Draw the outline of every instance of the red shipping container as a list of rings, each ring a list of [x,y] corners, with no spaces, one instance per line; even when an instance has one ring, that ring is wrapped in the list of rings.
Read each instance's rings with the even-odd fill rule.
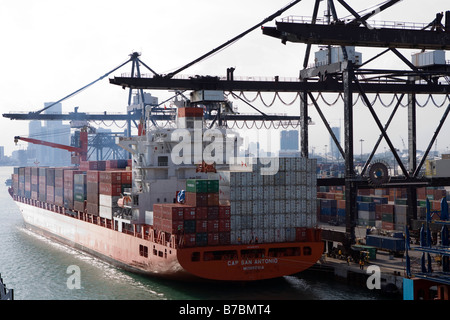
[[[163,217],[170,220],[175,221],[183,220],[184,216],[184,206],[180,204],[163,204]]]
[[[229,206],[220,206],[219,209],[219,219],[223,219],[230,218],[231,212],[231,207]]]
[[[107,160],[106,163],[105,167],[107,170],[112,169],[116,169],[117,167],[117,160]]]
[[[395,227],[394,223],[383,221],[382,222],[382,229],[389,230],[394,230],[394,225]]]
[[[98,204],[88,202],[87,201],[86,206],[87,213],[94,215],[99,215],[99,208]]]
[[[86,176],[87,182],[98,183],[99,181],[99,172],[101,171],[92,170],[90,170],[86,172]]]
[[[52,186],[46,186],[46,202],[51,203],[49,204],[54,204],[55,197],[54,196],[54,187]]]
[[[208,232],[208,221],[206,220],[196,220],[196,232],[201,233]]]
[[[132,182],[132,172],[127,170],[128,171],[123,171],[121,175],[122,184],[131,184]]]
[[[207,228],[209,233],[214,233],[219,231],[219,220],[207,220],[208,222],[208,226]]]
[[[162,203],[158,204],[154,204],[153,207],[153,213],[154,217],[157,217],[172,221],[183,221],[184,215],[184,206],[179,204],[171,204]]]
[[[218,245],[219,243],[219,233],[208,233],[208,245]]]
[[[207,207],[207,219],[210,220],[214,220],[219,219],[219,207],[217,206],[213,206],[215,207]]]
[[[219,244],[222,245],[229,245],[231,242],[231,233],[229,232],[219,232]]]
[[[231,231],[231,223],[230,219],[220,219],[219,222],[219,232],[227,232]]]
[[[395,208],[395,206],[391,204],[383,204],[381,209],[381,213],[385,213],[394,214]]]
[[[186,206],[187,207],[183,207],[184,219],[187,220],[192,220],[196,219],[196,207]]]
[[[296,227],[296,241],[306,241],[307,239],[307,228],[305,227]]]
[[[119,184],[113,184],[101,182],[99,184],[99,194],[109,195],[114,196],[120,196],[122,191],[121,185]]]
[[[208,206],[219,206],[219,194],[217,193],[207,193],[207,200]]]
[[[184,242],[184,246],[187,247],[194,247],[196,243],[196,234],[194,233],[192,234],[184,234],[183,236]]]
[[[208,198],[206,193],[198,193],[186,192],[186,199],[185,204],[190,206],[199,207],[207,207],[208,205]]]
[[[196,219],[201,220],[207,220],[208,218],[208,207],[196,207]]]
[[[101,171],[99,177],[99,181],[104,183],[115,184],[121,184],[122,182],[122,171]]]
[[[56,205],[61,206],[63,206],[64,205],[63,200],[63,196],[55,195],[55,201],[54,201]]]

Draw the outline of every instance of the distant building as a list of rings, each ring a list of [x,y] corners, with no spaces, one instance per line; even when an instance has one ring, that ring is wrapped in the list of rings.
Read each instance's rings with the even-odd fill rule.
[[[70,145],[71,138],[70,135],[70,125],[64,125],[61,120],[52,120],[44,121],[34,120],[29,122],[29,137],[32,138],[64,145]],[[28,148],[29,160],[32,162],[36,162],[43,166],[67,166],[71,164],[71,155],[69,151],[61,149],[54,148],[47,146],[38,145],[29,143]],[[62,114],[62,105],[59,103],[44,111],[45,114],[50,114],[54,113],[58,114]],[[45,103],[46,108],[52,103]],[[33,153],[35,157],[31,157]]]
[[[330,144],[329,142],[330,148],[330,156],[335,160],[342,158],[342,156],[337,146],[331,136],[330,137]],[[331,129],[332,131],[339,143],[341,143],[340,132],[340,127],[332,127]]]
[[[297,130],[282,130],[280,136],[280,151],[285,151],[289,150],[294,151],[298,151],[299,149],[299,134]]]

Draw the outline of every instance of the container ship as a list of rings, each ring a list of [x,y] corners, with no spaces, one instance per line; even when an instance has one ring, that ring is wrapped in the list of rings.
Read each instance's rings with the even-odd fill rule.
[[[130,152],[130,159],[98,161],[81,160],[74,167],[15,167],[12,176],[12,185],[8,191],[21,210],[26,227],[45,236],[91,254],[116,266],[137,273],[183,280],[252,281],[281,277],[301,272],[316,263],[323,253],[321,231],[317,226],[317,205],[316,160],[304,158],[239,158],[235,156],[241,139],[227,129],[221,128],[208,129],[204,126],[203,107],[178,107],[173,127],[160,128],[147,119],[145,130],[140,127],[138,135],[131,137],[120,137],[116,143]],[[204,155],[211,146],[211,136],[215,136],[215,151],[210,153],[215,159],[206,162]]]

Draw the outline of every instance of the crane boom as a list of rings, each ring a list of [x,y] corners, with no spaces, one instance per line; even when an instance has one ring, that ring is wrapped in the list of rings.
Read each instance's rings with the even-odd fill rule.
[[[86,161],[87,157],[87,145],[88,147],[87,138],[87,132],[81,130],[80,135],[80,143],[81,147],[77,147],[69,146],[51,142],[41,140],[32,138],[28,138],[19,136],[14,136],[14,142],[16,143],[20,140],[31,143],[36,144],[42,145],[65,150],[72,152],[79,156],[81,160]]]

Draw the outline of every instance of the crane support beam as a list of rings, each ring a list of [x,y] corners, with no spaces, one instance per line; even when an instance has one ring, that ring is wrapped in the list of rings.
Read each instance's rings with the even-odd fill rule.
[[[168,90],[212,90],[229,91],[270,92],[344,92],[344,86],[342,82],[338,81],[310,81],[306,82],[300,81],[264,81],[242,80],[223,80],[218,77],[210,77],[196,77],[189,79],[172,79],[160,77],[146,78],[115,77],[110,79],[110,83],[126,88],[137,89]],[[361,87],[365,93],[371,93],[390,94],[395,93],[438,94],[450,94],[450,86],[440,84],[388,83],[383,82],[371,83],[367,83],[361,82]]]
[[[328,25],[322,24],[317,24],[286,22],[276,22],[276,27],[262,27],[262,34],[281,39],[283,43],[290,42],[296,42],[309,44],[328,45],[354,46],[373,47],[391,47],[401,49],[450,50],[450,33],[428,30],[397,28],[367,28],[352,24],[337,23]]]

